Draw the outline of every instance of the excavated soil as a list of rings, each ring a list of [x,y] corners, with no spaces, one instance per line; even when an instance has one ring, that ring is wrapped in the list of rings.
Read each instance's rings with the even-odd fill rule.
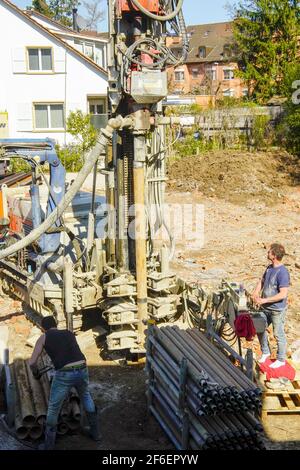
[[[219,198],[238,205],[243,204],[250,200],[254,199],[259,202],[264,202],[270,206],[280,202],[287,187],[295,186],[300,183],[300,171],[299,160],[284,151],[276,150],[264,152],[216,151],[204,153],[197,156],[187,156],[171,160],[169,167],[169,190],[181,191],[185,192],[196,190],[207,196],[215,195]]]

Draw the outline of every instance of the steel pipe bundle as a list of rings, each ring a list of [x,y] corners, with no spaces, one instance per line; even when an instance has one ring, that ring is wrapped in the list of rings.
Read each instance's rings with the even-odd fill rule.
[[[14,423],[17,437],[22,440],[27,439],[37,440],[43,437],[46,420],[48,403],[50,392],[50,381],[48,375],[44,374],[40,380],[35,380],[27,363],[24,359],[16,359],[10,368],[14,383],[15,389],[15,416]],[[60,436],[66,434],[70,431],[75,431],[80,427],[81,417],[80,400],[76,391],[72,389],[61,410],[58,423],[57,432]],[[45,365],[42,360],[42,366]]]
[[[147,352],[147,360],[148,386],[147,395],[150,410],[172,441],[176,448],[181,450],[192,449],[260,449],[264,447],[260,433],[264,430],[259,422],[253,415],[261,410],[261,390],[238,369],[234,366],[224,354],[212,344],[204,334],[197,330],[181,330],[177,327],[171,327],[159,328],[152,326],[148,329]]]

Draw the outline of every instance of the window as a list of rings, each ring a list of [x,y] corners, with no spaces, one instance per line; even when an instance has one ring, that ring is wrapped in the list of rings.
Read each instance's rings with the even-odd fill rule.
[[[224,69],[224,80],[230,80],[234,79],[234,70],[230,69]]]
[[[214,81],[218,78],[217,77],[216,69],[208,69],[206,72],[207,77],[212,81]]]
[[[195,68],[193,69],[192,70],[192,78],[195,79],[199,78],[199,69]]]
[[[233,89],[228,89],[223,91],[223,96],[226,97],[235,97],[235,90]]]
[[[94,60],[94,47],[93,43],[84,43],[84,54],[91,59]]]
[[[175,71],[175,81],[177,82],[181,82],[185,80],[184,71]]]
[[[55,104],[50,104],[45,103],[45,104],[34,104],[35,126],[36,129],[64,129],[64,105],[59,103]]]
[[[89,109],[89,113],[92,115],[97,115],[104,114],[104,105],[102,104],[90,104]]]
[[[93,126],[97,129],[104,127],[107,123],[106,104],[106,100],[103,98],[98,98],[94,97],[96,98],[88,98],[88,111],[91,116],[91,122]]]
[[[231,44],[225,44],[224,47],[223,51],[223,55],[226,57],[231,57],[233,54],[233,50],[232,50],[233,48]]]
[[[104,57],[104,48],[102,45],[78,40],[74,40],[74,47],[99,65],[105,68]]]
[[[40,71],[43,72],[49,71],[53,71],[52,48],[28,48],[28,70],[36,72]]]
[[[199,54],[198,52],[199,58],[206,58],[206,48],[205,46],[201,46],[200,48],[199,46]]]

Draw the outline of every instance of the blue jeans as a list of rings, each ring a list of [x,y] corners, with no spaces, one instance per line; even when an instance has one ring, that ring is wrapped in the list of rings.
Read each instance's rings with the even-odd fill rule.
[[[260,313],[265,319],[268,325],[272,324],[275,338],[277,342],[278,347],[277,360],[284,362],[286,358],[287,343],[284,328],[285,324],[285,320],[287,309],[280,311],[274,311],[262,310]],[[270,350],[268,342],[268,335],[266,329],[265,332],[257,334],[261,347],[263,354],[270,354]]]
[[[56,371],[52,382],[49,400],[46,425],[52,428],[56,427],[60,411],[64,401],[73,387],[76,389],[86,412],[93,413],[96,411],[95,405],[88,389],[89,382],[88,369],[88,368],[71,371]]]

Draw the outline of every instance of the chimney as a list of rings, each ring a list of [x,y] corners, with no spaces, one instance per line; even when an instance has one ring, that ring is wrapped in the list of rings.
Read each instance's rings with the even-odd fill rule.
[[[81,31],[80,30],[80,28],[79,28],[77,20],[78,16],[77,12],[78,12],[77,8],[73,8],[72,10],[73,24],[73,30],[77,32]]]

